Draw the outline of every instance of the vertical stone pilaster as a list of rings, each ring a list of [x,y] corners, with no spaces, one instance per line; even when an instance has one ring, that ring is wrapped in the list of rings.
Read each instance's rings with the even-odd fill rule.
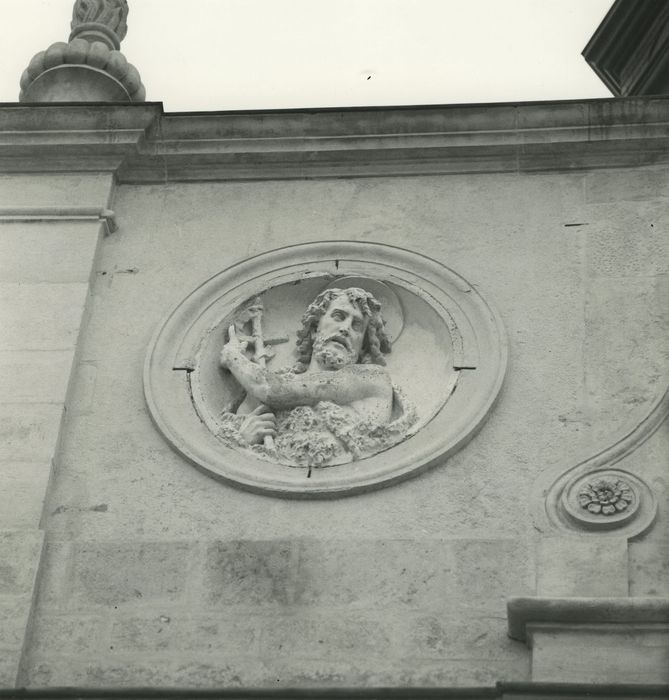
[[[0,688],[19,684],[20,665],[38,584],[44,534],[40,527],[42,510],[53,466],[57,459],[61,423],[67,403],[68,382],[75,358],[79,331],[85,319],[92,268],[99,239],[107,229],[106,222],[93,214],[81,215],[82,204],[103,213],[108,204],[112,186],[111,176],[27,176],[1,178],[0,219],[0,323],[3,330],[0,346],[0,542],[0,658]]]

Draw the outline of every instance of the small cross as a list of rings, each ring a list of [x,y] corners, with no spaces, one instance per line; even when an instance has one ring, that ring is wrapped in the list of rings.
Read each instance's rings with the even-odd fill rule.
[[[239,314],[234,322],[239,342],[247,342],[252,345],[255,345],[255,336],[248,334],[244,327],[248,324],[253,322],[254,318],[262,313],[262,306],[258,304],[248,307]],[[272,346],[288,342],[289,338],[285,335],[267,339],[263,339],[264,349],[260,354],[254,353],[253,361],[258,362],[263,358],[267,360],[273,358],[275,354],[271,347]]]

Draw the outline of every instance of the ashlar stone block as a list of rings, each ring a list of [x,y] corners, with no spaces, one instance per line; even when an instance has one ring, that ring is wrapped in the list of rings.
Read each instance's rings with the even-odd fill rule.
[[[30,607],[30,595],[24,596],[0,596],[0,649],[10,650],[15,654],[22,648],[26,628],[26,616],[25,611]]]
[[[522,591],[529,592],[533,589],[534,579],[530,563],[531,549],[526,542],[519,540],[500,539],[478,540],[461,539],[454,543],[457,578],[457,594],[460,599],[475,603],[482,609],[501,611],[503,607],[503,601],[511,592]]]
[[[106,643],[108,621],[105,616],[96,615],[60,614],[51,614],[47,613],[36,615],[32,629],[30,653],[38,655],[42,652],[57,648],[60,654],[76,656],[94,653],[103,654],[106,650],[102,645]]]
[[[211,613],[206,615],[195,615],[190,618],[185,626],[185,633],[181,643],[185,649],[194,650],[200,650],[204,653],[224,654],[228,656],[232,656],[241,650],[257,658],[259,640],[263,623],[263,618],[246,615],[235,616],[223,613],[221,614]]]
[[[290,542],[283,541],[250,542],[244,541],[214,542],[207,550],[204,579],[206,591],[205,595],[209,606],[226,606],[286,605],[294,602],[296,594],[296,579],[295,572],[297,561],[294,557]]]
[[[27,626],[33,603],[36,579],[44,542],[43,532],[36,530],[25,531],[17,530],[0,530],[0,687],[12,687],[16,684]]]
[[[65,401],[68,383],[74,355],[74,350],[52,351],[54,350],[36,351],[25,351],[0,352],[0,403],[61,403]]]
[[[566,677],[572,683],[657,684],[669,682],[669,626],[642,627],[638,626],[611,625],[594,629],[583,626],[579,629],[552,629],[548,626],[539,626],[530,631],[532,642],[532,680],[542,682],[562,682]]]
[[[17,654],[15,650],[6,650],[0,649],[0,687],[7,688],[14,687],[17,675]]]
[[[0,223],[0,279],[5,283],[87,283],[90,277],[92,263],[100,233],[101,222],[80,222],[72,221],[64,222],[51,221],[47,222],[15,223]]]
[[[60,173],[55,177],[51,174],[14,174],[0,176],[0,206],[29,207],[60,207],[89,205],[94,206],[107,206],[113,182],[113,175],[92,173],[88,174],[74,174]]]
[[[454,548],[458,547],[452,541],[436,540],[418,543],[406,540],[326,540],[304,539],[295,544],[297,552],[296,590],[301,604],[330,608],[334,606],[362,608],[384,608],[390,605],[404,608],[442,606],[445,597],[453,597],[456,577]]]
[[[0,596],[30,596],[32,593],[43,545],[43,532],[36,530],[29,531],[15,530],[0,530]]]
[[[162,613],[157,611],[152,614],[115,616],[112,622],[109,644],[109,649],[119,649],[126,653],[130,652],[145,653],[184,653],[188,620],[186,615],[172,613],[171,608],[167,607]]]
[[[0,527],[14,529],[38,529],[51,470],[49,463],[28,463],[0,462]]]
[[[76,343],[88,290],[88,284],[81,283],[63,284],[0,284],[0,324],[4,330],[0,341],[0,350],[60,350],[73,348]]]
[[[0,461],[43,463],[50,463],[55,452],[63,410],[63,404],[5,404],[0,406]]]
[[[590,537],[567,536],[542,538],[538,544],[537,571],[537,595],[561,597],[574,596],[587,597],[610,596],[626,596],[628,592],[628,574],[627,541],[624,537],[603,539]]]
[[[358,615],[313,615],[298,614],[277,618],[275,624],[269,625],[263,632],[263,640],[261,651],[263,657],[278,657],[283,656],[308,658],[313,657],[345,660],[355,655],[359,655],[386,658],[390,657],[393,642],[389,622]]]
[[[637,596],[661,596],[669,598],[669,543],[663,544],[656,542],[636,542],[630,544],[629,556],[630,562],[630,594]]]
[[[185,594],[189,565],[190,544],[175,542],[147,542],[125,543],[112,542],[90,543],[77,543],[73,556],[73,578],[71,588],[71,595],[78,605],[97,606],[110,606],[137,603],[144,605],[182,599]]]

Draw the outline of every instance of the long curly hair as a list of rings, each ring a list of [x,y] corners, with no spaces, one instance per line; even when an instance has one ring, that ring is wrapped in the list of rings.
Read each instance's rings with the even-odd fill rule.
[[[351,304],[356,305],[368,321],[360,357],[358,359],[359,363],[386,365],[383,355],[391,352],[391,345],[385,331],[385,322],[381,315],[381,305],[372,294],[360,288],[351,287],[346,289],[332,288],[322,291],[308,307],[302,318],[302,326],[297,332],[298,361],[292,370],[297,373],[305,372],[310,363],[313,351],[314,337],[320,321],[335,298],[345,295]]]

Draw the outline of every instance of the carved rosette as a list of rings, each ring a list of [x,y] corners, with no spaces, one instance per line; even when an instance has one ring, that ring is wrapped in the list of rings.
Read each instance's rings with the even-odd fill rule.
[[[632,488],[628,483],[622,479],[599,478],[588,482],[578,491],[578,498],[580,506],[593,514],[600,514],[605,517],[610,516],[627,509],[635,500]]]
[[[627,529],[641,524],[640,518],[643,521],[654,518],[655,506],[651,491],[641,479],[623,470],[610,469],[583,474],[572,479],[564,488],[558,505],[566,523],[581,530],[596,531]]]

